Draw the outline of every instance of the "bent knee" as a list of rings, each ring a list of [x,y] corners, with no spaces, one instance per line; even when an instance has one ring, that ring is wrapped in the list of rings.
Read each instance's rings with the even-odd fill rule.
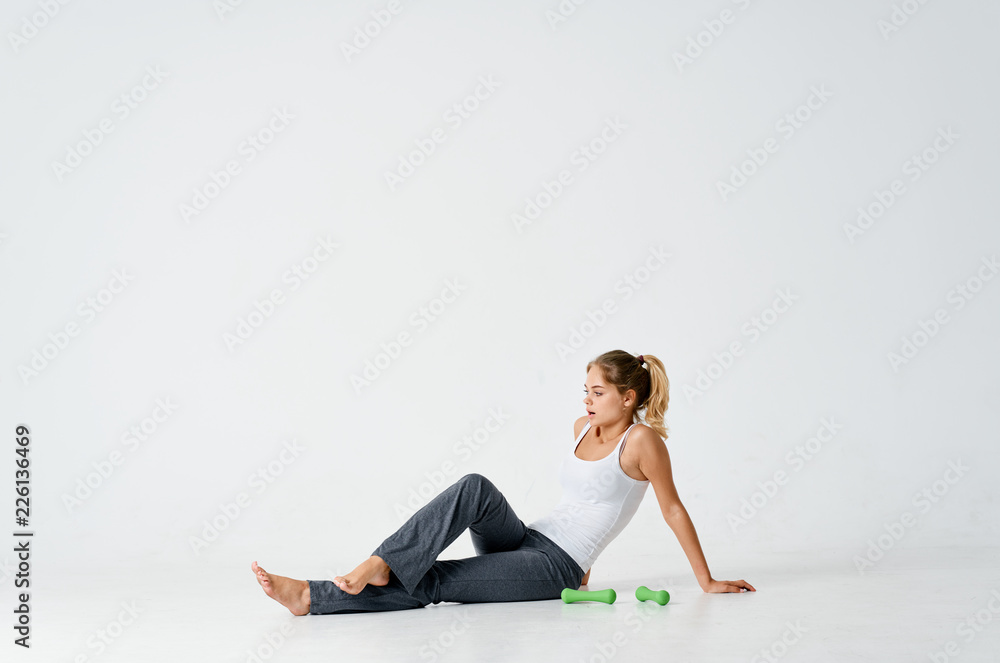
[[[489,480],[484,475],[477,473],[470,473],[462,476],[459,480],[460,483],[479,486],[491,485]]]

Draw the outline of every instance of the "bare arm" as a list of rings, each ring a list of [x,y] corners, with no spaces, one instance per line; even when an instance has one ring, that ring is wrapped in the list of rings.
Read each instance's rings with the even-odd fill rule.
[[[688,513],[679,498],[673,480],[669,456],[666,446],[661,438],[653,432],[646,429],[650,434],[644,434],[635,442],[639,442],[639,469],[648,479],[653,487],[664,519],[677,538],[703,591],[709,593],[756,591],[746,580],[720,581],[713,579],[694,526]]]
[[[583,428],[587,421],[587,417],[581,415],[574,423],[574,438],[578,438]],[[581,585],[588,585],[591,569],[588,569],[581,581]]]
[[[706,592],[713,580],[692,521],[683,505],[678,501],[664,517],[666,522],[677,538],[691,566],[701,588]]]

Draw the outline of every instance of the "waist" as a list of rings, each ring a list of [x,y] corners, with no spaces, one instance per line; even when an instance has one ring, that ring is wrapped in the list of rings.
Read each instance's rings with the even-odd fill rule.
[[[529,537],[533,540],[523,542],[522,546],[528,546],[543,550],[552,556],[558,558],[558,561],[572,570],[579,570],[579,574],[581,578],[585,574],[585,570],[580,565],[579,561],[568,551],[564,547],[544,533],[531,525],[527,525],[527,533],[526,538]]]

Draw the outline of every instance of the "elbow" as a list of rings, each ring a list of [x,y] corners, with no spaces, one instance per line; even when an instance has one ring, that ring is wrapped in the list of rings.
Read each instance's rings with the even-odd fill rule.
[[[663,511],[663,517],[668,524],[671,524],[687,516],[686,508],[679,502],[678,502],[666,507]]]

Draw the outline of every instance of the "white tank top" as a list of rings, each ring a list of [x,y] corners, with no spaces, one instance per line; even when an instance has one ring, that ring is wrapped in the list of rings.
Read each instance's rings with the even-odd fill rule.
[[[588,421],[581,432],[569,457],[564,458],[559,468],[559,480],[563,490],[561,499],[552,512],[528,525],[548,537],[564,550],[587,572],[604,549],[626,526],[636,511],[649,484],[649,480],[639,481],[628,476],[621,467],[620,458],[627,436],[634,424],[627,429],[617,447],[604,458],[594,461],[586,461],[576,456],[576,448],[592,425]]]

